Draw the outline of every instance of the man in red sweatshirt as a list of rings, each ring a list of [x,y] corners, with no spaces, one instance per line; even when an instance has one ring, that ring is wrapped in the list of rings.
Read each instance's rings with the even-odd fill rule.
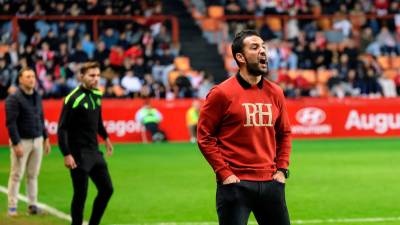
[[[217,211],[220,225],[246,225],[251,211],[260,225],[289,225],[290,221],[285,199],[285,181],[288,176],[289,157],[291,152],[290,127],[283,92],[277,85],[263,78],[268,73],[268,62],[265,44],[256,31],[245,30],[235,35],[232,45],[232,53],[239,67],[238,75],[229,78],[225,81],[211,89],[200,112],[200,116],[198,124],[198,144],[201,151],[215,172],[217,179]]]

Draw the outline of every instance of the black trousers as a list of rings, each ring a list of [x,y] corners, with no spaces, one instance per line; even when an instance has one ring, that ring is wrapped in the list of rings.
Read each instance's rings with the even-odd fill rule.
[[[290,225],[290,221],[285,198],[285,184],[274,181],[242,181],[239,183],[224,185],[218,183],[216,196],[217,210],[220,225],[246,225],[251,211],[253,213],[259,225]]]
[[[113,192],[113,188],[112,183],[105,160],[100,152],[95,152],[91,153],[83,153],[77,168],[70,170],[74,192],[71,207],[72,225],[82,225],[84,208],[87,195],[89,178],[93,181],[98,191],[98,193],[94,201],[91,216],[89,221],[89,225],[98,225],[104,212],[110,198]]]

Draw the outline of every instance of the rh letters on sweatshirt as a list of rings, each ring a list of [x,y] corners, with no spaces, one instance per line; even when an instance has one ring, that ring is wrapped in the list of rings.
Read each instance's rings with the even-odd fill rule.
[[[272,104],[258,103],[244,103],[241,105],[245,108],[246,118],[246,122],[243,127],[247,127],[258,126],[256,127],[263,126],[268,127],[273,125],[272,123],[273,121]]]

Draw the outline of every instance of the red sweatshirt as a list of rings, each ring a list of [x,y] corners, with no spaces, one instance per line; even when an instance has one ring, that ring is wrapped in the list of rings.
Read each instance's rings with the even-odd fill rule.
[[[204,156],[215,171],[218,181],[222,181],[234,173],[240,180],[263,181],[272,180],[272,176],[278,168],[287,169],[289,164],[289,158],[291,150],[291,143],[290,136],[291,130],[286,108],[283,92],[277,85],[263,78],[257,85],[252,86],[238,74],[215,86],[209,93],[201,109],[198,125],[198,145]]]

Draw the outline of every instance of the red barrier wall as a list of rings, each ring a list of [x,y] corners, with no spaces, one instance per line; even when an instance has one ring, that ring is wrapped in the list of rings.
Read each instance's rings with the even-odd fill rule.
[[[329,138],[332,137],[375,137],[400,136],[400,98],[376,99],[348,98],[349,99],[312,99],[288,100],[288,106],[293,135],[294,137],[303,138],[312,137],[310,138],[321,137]]]
[[[296,100],[288,100],[287,102],[290,120],[292,124],[292,130],[294,138],[313,138],[352,137],[377,137],[396,136],[400,137],[400,98],[390,99],[363,99],[359,98],[339,99],[326,99],[305,98]],[[108,100],[106,99],[102,101],[103,105],[103,118],[107,129],[111,136],[112,142],[142,142],[141,127],[134,119],[136,111],[142,106],[143,100]],[[189,139],[189,134],[185,122],[185,116],[186,110],[191,106],[191,100],[177,100],[173,101],[153,100],[152,105],[162,112],[164,118],[161,124],[161,128],[166,132],[167,138],[171,141],[185,141]],[[56,144],[56,137],[57,123],[62,104],[61,100],[49,100],[44,102],[46,122],[47,126],[52,142]],[[8,134],[5,125],[5,117],[4,102],[0,102],[0,144],[4,145],[8,143]]]

